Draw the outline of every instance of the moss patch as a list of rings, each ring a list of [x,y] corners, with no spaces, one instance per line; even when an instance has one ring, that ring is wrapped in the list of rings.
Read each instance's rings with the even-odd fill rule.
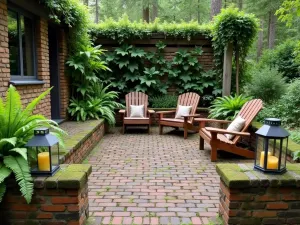
[[[217,164],[216,168],[219,175],[220,175],[221,179],[228,187],[233,188],[242,188],[262,186],[281,187],[294,187],[300,185],[300,164],[293,164],[287,163],[287,172],[283,174],[279,175],[265,174],[259,171],[256,171],[252,169],[246,170],[241,170],[241,167],[236,164],[223,163],[225,164]],[[252,164],[247,164],[250,169]],[[251,176],[249,179],[249,173]]]

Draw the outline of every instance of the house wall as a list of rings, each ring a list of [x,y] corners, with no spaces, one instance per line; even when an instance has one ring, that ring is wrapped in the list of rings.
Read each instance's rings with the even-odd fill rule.
[[[42,92],[47,90],[50,86],[49,52],[48,29],[48,18],[40,17],[36,20],[35,31],[35,40],[37,63],[37,79],[44,81],[44,84],[24,85],[15,85],[21,96],[23,104],[27,104],[35,98],[39,96]],[[8,44],[8,33],[7,4],[6,0],[0,0],[0,97],[3,97],[9,85],[10,79],[9,51]],[[65,72],[65,62],[67,55],[67,44],[66,31],[60,28],[59,49],[60,62],[59,68],[61,87],[60,89],[61,93],[61,117],[66,118],[67,114],[66,112],[69,99],[68,81]],[[43,99],[37,107],[34,113],[42,114],[51,119],[51,99],[49,94]]]

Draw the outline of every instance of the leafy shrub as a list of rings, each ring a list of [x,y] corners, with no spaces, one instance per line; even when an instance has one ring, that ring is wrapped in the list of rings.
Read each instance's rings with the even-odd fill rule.
[[[293,131],[289,131],[291,135],[290,136],[291,139],[295,142],[299,144],[300,144],[300,130],[291,130]]]
[[[268,68],[264,68],[256,70],[256,69],[252,71],[252,79],[250,83],[246,86],[245,90],[247,94],[256,98],[262,99],[265,103],[269,103],[280,98],[286,91],[286,89],[287,85],[285,81],[275,68],[270,69]]]
[[[269,67],[276,68],[278,72],[282,74],[282,76],[287,78],[288,81],[295,79],[300,77],[300,71],[299,69],[300,65],[296,58],[295,49],[296,51],[297,44],[295,41],[291,40],[287,40],[287,41],[277,46],[276,47],[275,49],[271,50],[266,50],[261,57],[260,61],[259,62],[259,67]]]
[[[245,103],[250,100],[250,97],[247,97],[243,95],[234,95],[236,96],[231,96],[219,97],[214,100],[209,108],[209,118],[221,119],[226,120],[230,120],[234,119]]]
[[[33,192],[33,185],[29,167],[27,155],[35,154],[32,152],[27,153],[27,149],[23,147],[33,136],[34,130],[40,127],[46,127],[51,128],[53,134],[60,139],[66,133],[58,127],[57,123],[51,120],[47,119],[42,115],[32,115],[33,111],[38,103],[49,93],[51,88],[44,92],[38,97],[31,102],[23,109],[20,96],[15,87],[10,86],[6,95],[6,100],[0,99],[0,178],[0,202],[1,202],[6,190],[5,180],[12,172],[15,176],[15,178],[20,187],[20,191],[28,203],[30,203]]]
[[[296,79],[292,83],[288,85],[287,92],[277,101],[273,102],[273,103],[266,106],[261,112],[258,117],[261,122],[264,118],[269,117],[275,117],[280,118],[285,126],[292,127],[300,127],[300,79]]]
[[[70,100],[70,104],[68,110],[71,116],[78,121],[84,121],[90,119],[97,119],[104,118],[109,125],[114,125],[115,121],[114,112],[115,108],[120,108],[125,107],[115,101],[118,97],[117,92],[113,91],[108,91],[110,86],[103,87],[103,84],[98,83],[92,87],[94,96],[89,96],[84,100],[80,100],[73,98]]]
[[[177,106],[178,97],[174,95],[161,95],[163,96],[150,97],[149,101],[151,106],[151,107],[156,108],[176,108]]]

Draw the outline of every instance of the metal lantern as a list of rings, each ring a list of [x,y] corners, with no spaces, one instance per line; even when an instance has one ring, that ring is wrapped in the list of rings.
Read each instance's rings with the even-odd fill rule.
[[[289,134],[286,130],[281,127],[281,120],[274,118],[266,118],[263,125],[256,133],[257,137],[256,138],[256,150],[255,163],[254,168],[263,172],[266,173],[280,174],[286,172],[287,149],[288,143],[288,138]]]
[[[31,174],[34,176],[51,176],[55,174],[59,169],[59,141],[57,137],[51,134],[50,133],[48,128],[40,128],[34,130],[34,137],[27,142],[26,147],[30,147],[35,148],[37,161],[31,167]],[[56,151],[57,149],[57,154],[53,155],[54,147]]]

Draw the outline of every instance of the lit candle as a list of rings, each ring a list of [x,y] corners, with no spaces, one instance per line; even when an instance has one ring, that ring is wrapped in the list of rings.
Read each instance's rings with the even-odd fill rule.
[[[264,153],[266,152],[261,152],[260,161],[260,167],[264,167]],[[271,152],[268,152],[268,159],[271,154]]]
[[[38,156],[38,167],[40,171],[50,171],[50,161],[49,152],[41,152],[43,153],[39,153]]]
[[[278,169],[278,163],[279,159],[277,157],[273,156],[268,156],[267,169]]]

